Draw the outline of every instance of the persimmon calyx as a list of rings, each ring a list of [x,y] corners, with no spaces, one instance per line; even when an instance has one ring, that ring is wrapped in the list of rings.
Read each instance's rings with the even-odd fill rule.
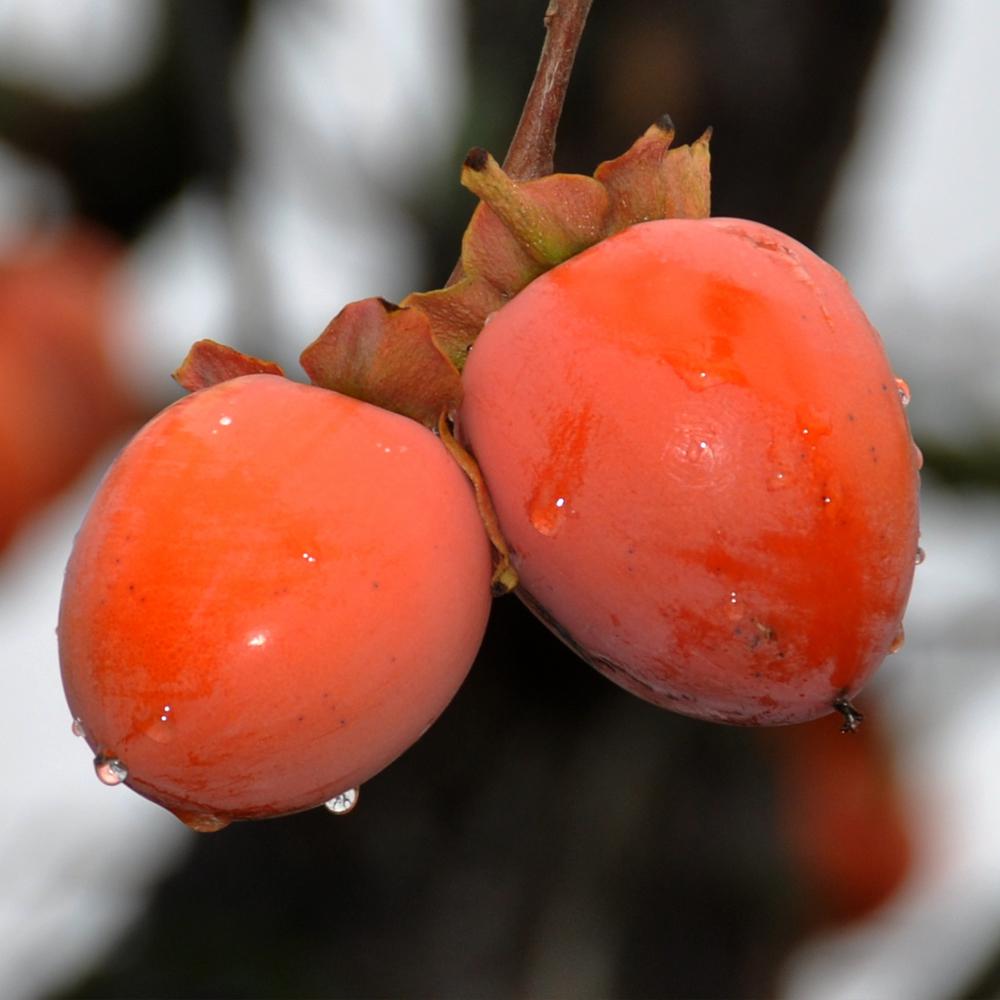
[[[491,588],[494,596],[502,596],[516,589],[519,581],[517,572],[513,565],[510,548],[501,531],[495,509],[479,465],[473,457],[459,442],[454,435],[448,418],[442,413],[436,431],[445,448],[464,473],[472,485],[479,514],[494,553],[494,563],[491,581]]]
[[[319,338],[303,351],[299,361],[313,384],[351,396],[414,419],[431,429],[436,428],[441,414],[454,411],[462,400],[460,372],[434,339],[429,317],[421,310],[401,307],[380,298],[370,298],[349,304],[330,322]]]
[[[461,374],[467,355],[489,316],[546,270],[634,224],[654,219],[707,217],[710,209],[709,130],[692,144],[671,148],[675,130],[667,117],[650,127],[623,155],[600,165],[594,175],[555,174],[524,181],[511,179],[487,151],[474,148],[463,163],[461,183],[481,199],[465,232],[456,280],[443,289],[409,294],[397,307],[377,298],[348,305],[302,355],[302,363],[313,382],[406,415],[435,428],[441,415],[453,412],[462,400]]]
[[[236,349],[209,339],[194,342],[178,369],[171,375],[187,392],[194,392],[244,375],[261,373],[283,376],[285,371],[275,362],[258,358],[241,352]]]

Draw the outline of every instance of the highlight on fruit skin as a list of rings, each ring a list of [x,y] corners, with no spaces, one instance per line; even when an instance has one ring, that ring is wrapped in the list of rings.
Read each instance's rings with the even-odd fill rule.
[[[156,416],[128,445],[104,478],[77,537],[65,576],[59,620],[59,658],[69,707],[109,783],[122,781],[200,830],[218,829],[232,819],[266,818],[317,806],[359,786],[409,747],[441,713],[466,675],[482,639],[490,604],[490,553],[468,482],[430,431],[410,420],[324,389],[294,383],[276,375],[256,374],[225,381],[186,397]]]
[[[481,466],[529,606],[597,669],[642,698],[685,714],[731,724],[780,724],[806,721],[847,703],[898,643],[918,548],[919,453],[911,439],[900,393],[877,334],[838,273],[804,246],[765,226],[740,219],[662,220],[633,226],[545,273],[494,314],[472,348],[464,370],[460,433]]]

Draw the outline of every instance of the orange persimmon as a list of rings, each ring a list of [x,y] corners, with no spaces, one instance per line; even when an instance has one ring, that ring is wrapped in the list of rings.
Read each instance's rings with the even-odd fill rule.
[[[84,521],[68,564],[59,619],[60,658],[68,704],[96,757],[99,775],[110,782],[121,780],[199,829],[216,829],[232,819],[264,818],[316,806],[370,778],[411,745],[443,710],[464,678],[481,643],[490,604],[490,553],[469,483],[431,432],[415,422],[340,394],[259,373],[221,382],[170,405],[141,430],[109,470]]]
[[[604,240],[536,279],[493,315],[473,346],[465,368],[460,430],[481,465],[522,583],[522,596],[561,636],[611,679],[651,702],[700,718],[747,725],[805,721],[843,707],[898,642],[918,546],[918,454],[910,435],[901,391],[876,334],[840,274],[801,244],[765,226],[741,220],[713,218],[642,223]]]

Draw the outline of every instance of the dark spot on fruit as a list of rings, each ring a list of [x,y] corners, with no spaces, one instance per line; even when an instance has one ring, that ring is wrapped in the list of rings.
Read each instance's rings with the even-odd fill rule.
[[[615,627],[619,627],[621,623],[619,617],[615,614],[611,612],[610,617],[611,624]]]
[[[301,724],[304,720],[304,715],[300,714],[297,717],[297,721]]]
[[[372,581],[372,588],[375,589],[379,589],[380,585],[378,581]]]
[[[833,703],[833,708],[843,716],[844,722],[841,728],[841,732],[846,734],[856,732],[860,726],[865,716],[848,699],[846,692],[844,692],[835,699]]]

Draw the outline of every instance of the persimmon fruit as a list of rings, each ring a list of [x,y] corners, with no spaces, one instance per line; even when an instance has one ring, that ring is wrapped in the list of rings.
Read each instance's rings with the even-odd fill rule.
[[[314,807],[356,788],[409,747],[443,710],[463,680],[479,648],[489,610],[491,557],[469,483],[430,431],[412,420],[330,391],[265,373],[220,382],[172,404],[144,427],[111,466],[77,536],[65,577],[59,621],[60,666],[69,706],[96,757],[99,776],[111,784],[120,780],[201,830],[217,829],[232,819],[269,817]]]
[[[113,370],[108,354],[113,282],[122,253],[118,243],[102,232],[78,223],[44,236],[26,238],[5,250],[0,259],[0,522],[0,551],[33,512],[67,486],[111,437],[133,423],[138,408]]]
[[[899,641],[918,548],[919,453],[912,441],[897,382],[876,333],[838,272],[798,242],[764,225],[730,218],[652,220],[615,234],[540,276],[492,316],[472,348],[464,369],[460,431],[482,468],[528,604],[595,667],[641,698],[692,716],[742,725],[804,722],[843,707]]]
[[[866,723],[849,739],[843,739],[822,720],[781,731],[780,738],[772,730],[760,733],[774,765],[778,827],[795,874],[795,882],[804,890],[804,915],[819,923],[844,924],[867,917],[897,894],[913,869],[915,854],[909,803],[898,773],[891,740],[877,712],[866,712]]]

